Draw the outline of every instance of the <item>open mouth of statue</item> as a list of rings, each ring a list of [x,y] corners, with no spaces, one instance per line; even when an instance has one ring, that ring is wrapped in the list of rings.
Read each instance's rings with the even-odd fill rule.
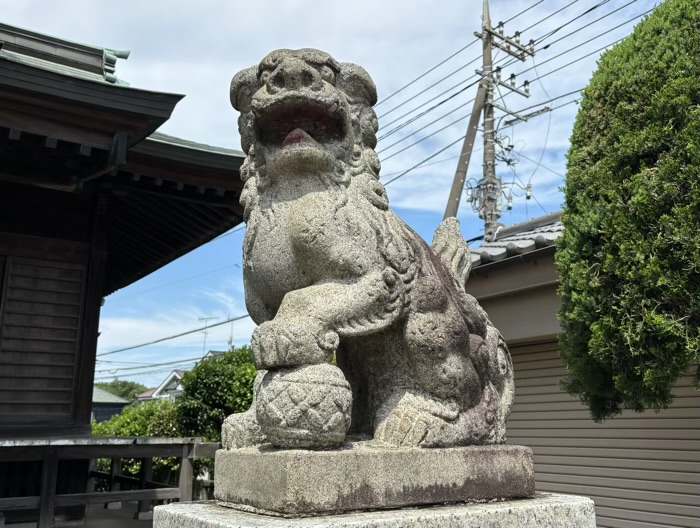
[[[323,107],[307,104],[297,104],[291,107],[287,106],[269,110],[256,118],[257,137],[264,143],[271,146],[283,147],[314,142],[322,144],[334,142],[342,140],[344,136],[344,123],[340,115],[330,113]]]

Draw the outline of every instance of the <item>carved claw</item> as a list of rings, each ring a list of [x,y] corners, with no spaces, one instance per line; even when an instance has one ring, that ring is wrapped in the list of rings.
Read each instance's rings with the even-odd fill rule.
[[[252,333],[251,346],[256,367],[260,369],[269,369],[326,363],[330,362],[339,343],[339,338],[337,332],[318,329],[314,331],[309,331],[310,324],[280,322],[273,320],[262,324]]]
[[[425,395],[407,392],[401,396],[390,399],[380,412],[384,417],[380,419],[375,431],[374,439],[396,447],[435,447],[444,444],[450,435],[450,430],[454,428],[459,415],[458,411]]]

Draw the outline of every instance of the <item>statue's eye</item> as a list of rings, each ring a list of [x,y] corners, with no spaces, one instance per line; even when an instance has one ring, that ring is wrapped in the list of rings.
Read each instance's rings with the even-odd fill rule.
[[[336,84],[335,83],[335,72],[329,67],[325,65],[320,67],[320,72],[322,79],[332,85]]]

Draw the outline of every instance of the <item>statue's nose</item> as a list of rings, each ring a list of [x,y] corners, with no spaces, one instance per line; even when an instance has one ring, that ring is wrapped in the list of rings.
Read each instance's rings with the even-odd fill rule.
[[[270,76],[268,83],[268,88],[272,94],[284,90],[292,90],[309,89],[315,91],[321,90],[322,84],[322,79],[320,73],[313,67],[302,60],[294,58],[290,58],[281,62],[275,69]]]

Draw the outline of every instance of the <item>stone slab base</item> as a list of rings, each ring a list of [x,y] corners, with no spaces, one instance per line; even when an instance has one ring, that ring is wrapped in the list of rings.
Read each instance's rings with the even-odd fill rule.
[[[528,447],[503,445],[493,446],[476,446],[434,449],[394,449],[376,445],[371,442],[350,442],[342,449],[329,451],[281,450],[266,446],[255,448],[216,451],[214,497],[221,505],[253,512],[292,517],[368,509],[381,509],[443,503],[517,498],[532,496],[535,488],[532,452]]]
[[[327,516],[286,519],[243,512],[219,506],[213,502],[193,503],[175,503],[164,506],[156,506],[154,514],[154,528],[596,528],[593,501],[585,497],[550,494],[538,494],[532,498],[482,504],[466,504],[351,513]]]

